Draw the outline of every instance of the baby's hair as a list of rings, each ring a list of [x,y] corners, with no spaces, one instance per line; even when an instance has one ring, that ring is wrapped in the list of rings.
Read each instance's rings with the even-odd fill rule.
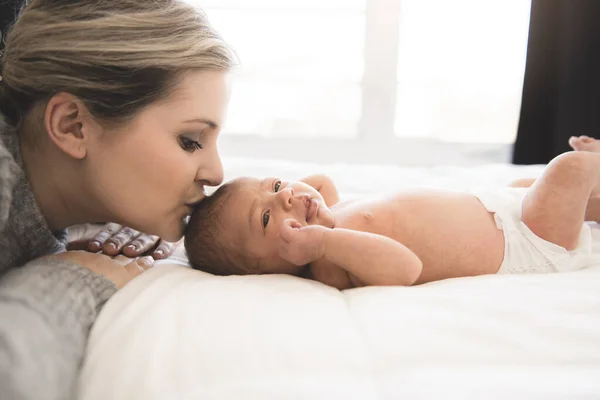
[[[203,200],[192,214],[185,233],[184,244],[189,261],[193,268],[216,275],[244,275],[258,273],[257,262],[241,252],[236,244],[227,239],[228,235],[224,235],[226,227],[221,217],[223,209],[231,199],[236,186],[236,180],[222,186],[214,193]]]

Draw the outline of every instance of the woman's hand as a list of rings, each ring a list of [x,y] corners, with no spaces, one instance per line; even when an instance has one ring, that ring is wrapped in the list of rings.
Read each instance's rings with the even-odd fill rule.
[[[122,288],[126,284],[141,273],[150,268],[154,264],[154,260],[149,256],[144,257],[133,260],[121,255],[113,258],[100,253],[91,253],[84,251],[69,251],[44,257],[45,259],[54,260],[63,260],[72,262],[87,268],[93,272],[102,275],[113,282],[118,289]]]
[[[128,257],[137,257],[145,253],[149,254],[155,259],[163,259],[169,257],[177,247],[178,243],[172,243],[161,240],[158,236],[148,235],[127,227],[113,223],[108,223],[92,238],[82,239],[69,243],[68,250],[84,250],[96,253],[100,251],[110,256],[115,256],[121,253]]]

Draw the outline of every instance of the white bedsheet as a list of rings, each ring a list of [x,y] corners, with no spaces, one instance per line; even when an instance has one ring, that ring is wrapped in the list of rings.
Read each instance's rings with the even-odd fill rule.
[[[187,268],[182,254],[159,264],[129,284],[108,302],[92,330],[80,384],[81,400],[149,399],[377,399],[478,398],[493,399],[536,398],[600,398],[600,229],[592,225],[599,266],[565,274],[484,276],[443,281],[415,287],[361,288],[340,292],[316,282],[285,276],[216,277]],[[225,160],[228,178],[245,174],[299,178],[310,173],[325,172],[334,177],[345,197],[421,184],[458,188],[500,185],[518,177],[538,175],[541,167],[490,166],[476,169],[446,168],[423,169],[383,167],[318,166],[244,160]]]

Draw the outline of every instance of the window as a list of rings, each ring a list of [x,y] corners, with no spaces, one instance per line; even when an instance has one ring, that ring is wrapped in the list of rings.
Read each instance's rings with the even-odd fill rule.
[[[299,149],[297,159],[307,161],[334,161],[333,148],[340,160],[354,159],[373,162],[426,163],[452,162],[451,158],[439,159],[445,154],[456,151],[457,161],[466,143],[473,146],[465,154],[471,161],[479,143],[484,145],[482,158],[503,148],[514,141],[518,119],[527,41],[530,0],[506,0],[499,2],[467,0],[257,0],[250,2],[242,0],[187,0],[203,8],[214,26],[236,50],[241,60],[241,67],[236,75],[227,125],[222,137],[223,154],[294,158],[285,148]],[[486,161],[499,161],[497,156]]]
[[[365,1],[323,0],[317,1],[273,0],[269,1],[234,1],[202,2],[205,11],[213,24],[229,43],[233,45],[241,61],[241,66],[232,95],[228,133],[268,136],[312,136],[353,137],[357,135],[361,103],[361,86],[365,29],[364,22]]]
[[[395,129],[396,135],[402,137],[427,137],[453,142],[485,142],[514,143],[519,113],[528,33],[530,3],[523,0],[505,0],[498,2],[475,0],[438,1],[434,0],[403,0],[401,6],[398,75],[398,96]]]

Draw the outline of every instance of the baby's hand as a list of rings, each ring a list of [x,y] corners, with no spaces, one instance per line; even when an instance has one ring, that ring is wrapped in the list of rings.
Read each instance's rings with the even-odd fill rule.
[[[325,249],[324,235],[328,229],[319,225],[303,226],[293,219],[286,219],[282,224],[280,232],[279,255],[285,260],[298,266],[306,265],[323,257]]]

